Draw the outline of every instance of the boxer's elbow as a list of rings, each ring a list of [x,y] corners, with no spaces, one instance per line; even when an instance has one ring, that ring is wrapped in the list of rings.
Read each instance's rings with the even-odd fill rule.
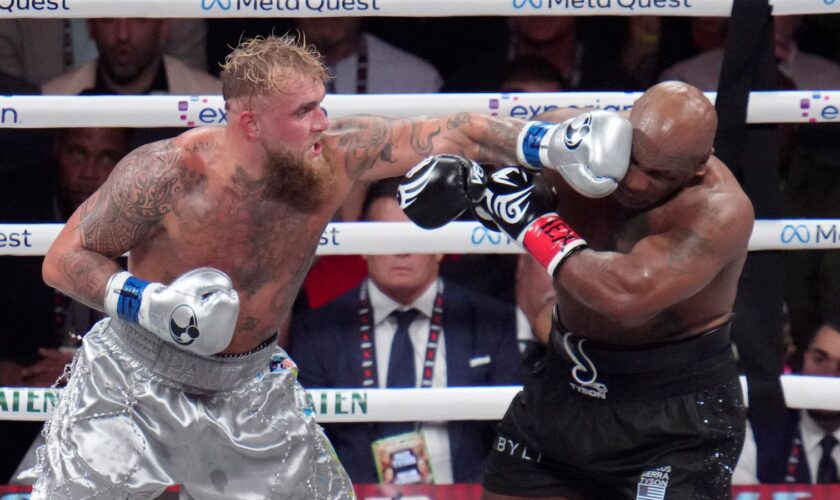
[[[50,287],[57,288],[61,280],[61,274],[58,267],[57,260],[53,252],[48,252],[46,255],[42,264],[42,277],[45,283]]]

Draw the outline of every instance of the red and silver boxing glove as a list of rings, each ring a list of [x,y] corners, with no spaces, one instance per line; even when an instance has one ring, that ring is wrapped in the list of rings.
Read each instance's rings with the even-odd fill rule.
[[[433,229],[441,227],[456,219],[467,209],[472,207],[482,196],[487,180],[485,170],[475,162],[456,155],[441,154],[427,157],[408,172],[399,185],[397,199],[402,209],[413,222],[424,229]]]
[[[238,296],[229,277],[223,272],[210,268],[199,268],[183,274],[169,285],[144,281],[126,271],[115,273],[108,282],[104,301],[105,311],[112,317],[137,324],[178,347],[201,355],[208,356],[223,351],[232,341],[239,310]]]
[[[517,147],[517,158],[521,165],[535,171],[545,168],[556,170],[572,188],[582,195],[591,198],[599,198],[607,196],[615,190],[629,168],[633,133],[633,128],[628,120],[616,113],[599,110],[585,113],[558,124],[534,121],[528,123],[518,136]]]
[[[481,202],[473,210],[476,216],[488,227],[488,221],[494,222],[498,228],[514,240],[534,257],[552,276],[563,261],[576,250],[586,248],[586,242],[556,213],[556,192],[538,175],[534,175],[524,169],[517,167],[506,167],[496,172],[491,176]]]

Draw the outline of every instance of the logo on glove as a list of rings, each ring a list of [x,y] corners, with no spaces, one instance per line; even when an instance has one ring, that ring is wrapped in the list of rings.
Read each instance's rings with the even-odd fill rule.
[[[585,137],[588,136],[591,131],[592,116],[589,112],[570,122],[563,135],[565,146],[570,150],[574,150],[580,145]]]
[[[200,332],[197,326],[197,319],[194,310],[186,304],[182,304],[175,309],[170,318],[170,333],[173,341],[182,346],[187,346],[193,343],[199,337]]]

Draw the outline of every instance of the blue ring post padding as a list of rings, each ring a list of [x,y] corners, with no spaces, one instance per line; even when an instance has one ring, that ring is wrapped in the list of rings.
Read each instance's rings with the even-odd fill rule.
[[[117,305],[117,313],[120,319],[134,323],[138,323],[138,316],[143,290],[148,286],[149,282],[140,279],[134,276],[130,276],[125,282],[119,293],[119,297]]]
[[[526,132],[521,146],[524,158],[529,165],[534,166],[543,166],[539,154],[541,142],[547,131],[550,124],[545,122],[538,122],[530,125]]]

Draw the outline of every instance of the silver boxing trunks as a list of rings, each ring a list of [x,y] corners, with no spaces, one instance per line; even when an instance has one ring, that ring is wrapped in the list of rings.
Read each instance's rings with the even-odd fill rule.
[[[96,324],[86,337],[72,366],[70,379],[44,432],[47,444],[38,450],[38,465],[27,473],[37,475],[32,499],[118,499],[153,498],[175,483],[181,485],[181,498],[210,499],[335,499],[354,498],[352,485],[308,405],[306,395],[296,379],[296,369],[283,351],[272,341],[254,352],[234,357],[203,357],[179,349],[138,327],[108,317]]]

